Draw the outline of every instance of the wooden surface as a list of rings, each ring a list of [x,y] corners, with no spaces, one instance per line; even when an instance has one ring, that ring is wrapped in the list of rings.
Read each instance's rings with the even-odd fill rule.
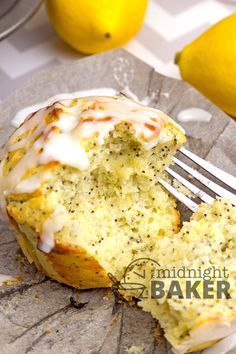
[[[28,264],[22,255],[12,233],[0,223],[0,273],[4,274],[19,275],[23,278],[22,282],[14,286],[0,286],[0,353],[13,354],[33,353],[38,354],[54,353],[103,354],[119,354],[132,353],[131,349],[137,346],[142,354],[161,354],[172,353],[169,344],[159,335],[155,335],[157,325],[150,315],[135,307],[127,304],[117,304],[110,290],[106,289],[98,290],[78,291],[45,278],[35,270],[34,266]],[[180,110],[193,106],[202,108],[212,113],[213,117],[209,123],[190,123],[182,124],[186,131],[188,139],[188,147],[193,151],[222,168],[236,175],[236,123],[185,83],[164,77],[157,73],[149,66],[122,50],[117,50],[108,53],[82,59],[71,64],[56,67],[45,71],[34,78],[24,87],[1,105],[0,116],[0,140],[2,145],[12,130],[10,121],[17,111],[24,107],[41,101],[58,93],[75,91],[100,87],[111,87],[121,90],[128,84],[130,89],[141,99],[147,96],[152,97],[151,105],[161,109],[175,118]],[[89,302],[83,308],[77,309],[71,306],[70,301],[71,295],[80,302]]]

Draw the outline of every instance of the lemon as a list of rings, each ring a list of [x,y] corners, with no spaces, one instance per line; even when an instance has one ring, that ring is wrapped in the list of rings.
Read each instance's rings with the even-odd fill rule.
[[[108,0],[46,0],[49,17],[55,30],[62,39],[78,51],[89,54],[100,52],[121,46],[134,36],[141,27],[147,5],[147,0],[118,0],[114,1]]]
[[[179,66],[180,72],[183,79],[188,82],[196,88],[213,102],[230,115],[236,118],[236,13],[219,22],[204,33],[198,38],[184,48],[181,52],[176,55],[175,61]]]

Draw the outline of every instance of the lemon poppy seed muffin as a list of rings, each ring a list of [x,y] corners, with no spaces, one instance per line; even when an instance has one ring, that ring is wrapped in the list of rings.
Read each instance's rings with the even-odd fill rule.
[[[212,205],[202,204],[197,212],[193,214],[190,222],[185,222],[181,230],[176,236],[171,238],[166,237],[160,238],[152,257],[158,263],[158,267],[154,267],[149,263],[145,265],[145,270],[148,275],[143,283],[149,289],[151,280],[163,280],[165,294],[159,298],[155,298],[155,293],[140,301],[137,303],[146,311],[151,312],[152,316],[158,320],[165,333],[166,337],[172,345],[175,353],[179,354],[197,351],[210,346],[221,339],[228,336],[236,331],[236,208],[231,205],[229,201],[217,199]],[[195,281],[200,281],[196,288],[200,298],[193,296],[187,298],[187,281],[191,281],[191,287]],[[168,297],[171,281],[179,281],[182,293]],[[205,281],[213,281],[209,286],[212,290],[208,293],[202,280],[205,271]],[[177,270],[184,268],[192,272],[185,272],[185,279],[182,272],[177,278]],[[132,272],[129,281],[134,284],[138,280]],[[219,291],[224,288],[228,291]],[[134,294],[133,290],[130,295]]]
[[[170,163],[175,152],[185,141],[185,134],[178,125],[162,112],[121,97],[89,97],[70,100],[62,100],[31,114],[9,139],[4,149],[4,157],[1,163],[1,171],[0,184],[2,217],[13,225],[17,231],[17,239],[28,260],[35,263],[36,267],[47,275],[61,282],[80,288],[106,287],[110,285],[109,272],[120,279],[127,264],[139,254],[149,254],[154,248],[159,239],[166,235],[171,236],[178,231],[179,217],[174,199],[158,184],[158,177]]]

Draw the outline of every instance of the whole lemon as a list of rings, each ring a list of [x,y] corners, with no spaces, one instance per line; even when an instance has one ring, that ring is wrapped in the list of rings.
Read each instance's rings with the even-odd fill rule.
[[[78,51],[89,54],[100,52],[121,46],[134,36],[141,27],[147,5],[147,0],[117,0],[113,1],[109,0],[47,0],[46,3],[49,17],[55,30],[63,40],[69,44]]]
[[[180,72],[183,79],[188,82],[196,88],[222,109],[230,115],[236,118],[236,13],[219,22],[204,33],[198,38],[184,48],[181,52],[176,54],[175,62],[179,65]]]

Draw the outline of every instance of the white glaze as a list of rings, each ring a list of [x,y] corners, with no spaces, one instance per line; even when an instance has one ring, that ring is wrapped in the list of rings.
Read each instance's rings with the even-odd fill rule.
[[[37,111],[42,108],[46,107],[52,104],[57,101],[67,99],[72,99],[80,97],[97,96],[113,96],[117,94],[117,91],[111,88],[107,88],[103,87],[105,88],[101,88],[86,90],[82,90],[69,93],[61,93],[53,96],[44,101],[24,108],[17,112],[14,118],[12,119],[11,124],[16,128],[20,126],[24,121],[26,117],[32,113]]]
[[[173,349],[174,353],[179,354],[184,354],[193,347],[202,343],[208,342],[210,341],[219,340],[228,336],[236,332],[236,320],[231,322],[218,319],[218,321],[210,321],[205,323],[194,330],[190,333],[190,337],[189,339]]]
[[[159,90],[155,90],[157,91],[152,91],[148,96],[144,97],[141,101],[142,104],[147,106],[151,105],[153,101],[157,100],[159,92]]]
[[[169,98],[170,97],[170,93],[168,92],[164,92],[160,94],[166,98]]]
[[[26,193],[31,193],[40,188],[41,184],[47,180],[50,179],[51,175],[51,172],[49,171],[43,171],[43,172],[36,174],[28,178],[24,179],[17,184],[15,190],[13,191],[15,194]]]
[[[127,97],[135,101],[139,101],[139,100],[137,96],[137,95],[134,94],[130,89],[128,85],[127,85],[121,90],[121,94],[122,93]],[[145,105],[146,104],[142,102],[144,101],[140,101],[142,103]]]
[[[7,284],[5,285],[10,285],[12,284],[20,281],[20,277],[8,275],[2,274],[0,274],[0,286],[4,285]]]
[[[75,99],[67,98],[41,109],[27,117],[23,124],[13,133],[5,147],[5,154],[20,149],[25,149],[25,153],[8,174],[0,179],[0,198],[2,213],[6,213],[5,197],[10,193],[31,193],[40,187],[43,182],[50,178],[51,174],[46,169],[35,175],[25,178],[26,173],[33,168],[42,165],[46,166],[52,162],[58,162],[81,170],[89,168],[89,156],[81,145],[81,141],[94,137],[99,144],[103,143],[106,135],[114,129],[116,125],[125,121],[133,127],[135,137],[143,144],[146,149],[150,149],[160,142],[165,142],[169,140],[168,131],[161,128],[170,121],[176,125],[170,118],[160,111],[155,109],[146,107],[140,103],[121,97],[98,96]],[[63,225],[60,220],[63,211],[56,209],[50,218],[44,223],[41,238],[41,248],[45,253],[50,252],[54,245],[53,233],[60,230]],[[0,166],[2,175],[3,160]],[[182,132],[182,127],[177,126]]]
[[[40,241],[38,247],[39,249],[45,253],[48,253],[52,251],[55,245],[54,234],[57,232],[61,231],[65,223],[66,210],[62,206],[58,206],[55,210],[45,222],[44,222],[42,230],[40,237]]]
[[[89,161],[87,155],[85,151],[76,137],[68,133],[69,134],[65,134],[53,135],[43,147],[43,153],[39,157],[38,161],[40,165],[46,164],[52,161],[56,161],[69,166],[77,168],[81,170],[87,169],[89,165]]]
[[[8,174],[6,178],[1,177],[1,190],[4,195],[14,192],[20,193],[28,190],[32,191],[34,187],[38,186],[40,180],[44,181],[47,175],[28,179],[28,186],[22,180],[27,171],[37,166],[47,164],[51,162],[59,162],[82,170],[88,168],[89,164],[88,156],[82,147],[80,141],[94,135],[97,139],[98,143],[102,144],[106,135],[120,122],[128,122],[133,126],[136,138],[142,142],[145,148],[150,149],[158,143],[168,141],[168,133],[162,129],[165,123],[172,120],[162,112],[122,97],[105,97],[90,97],[74,101],[69,99],[63,100],[38,111],[31,116],[27,117],[24,123],[13,133],[5,147],[5,153],[22,148],[26,148],[26,153]],[[45,121],[50,115],[56,118],[52,121]],[[25,134],[21,141],[17,138]],[[181,131],[183,129],[178,126]]]
[[[195,107],[191,107],[189,108],[188,108],[179,112],[177,116],[177,120],[184,123],[191,122],[210,122],[211,118],[212,118],[212,114],[200,108]]]
[[[225,354],[229,352],[232,349],[236,347],[236,333],[234,333],[229,336],[223,339],[222,340],[211,347],[203,351],[202,354]]]

